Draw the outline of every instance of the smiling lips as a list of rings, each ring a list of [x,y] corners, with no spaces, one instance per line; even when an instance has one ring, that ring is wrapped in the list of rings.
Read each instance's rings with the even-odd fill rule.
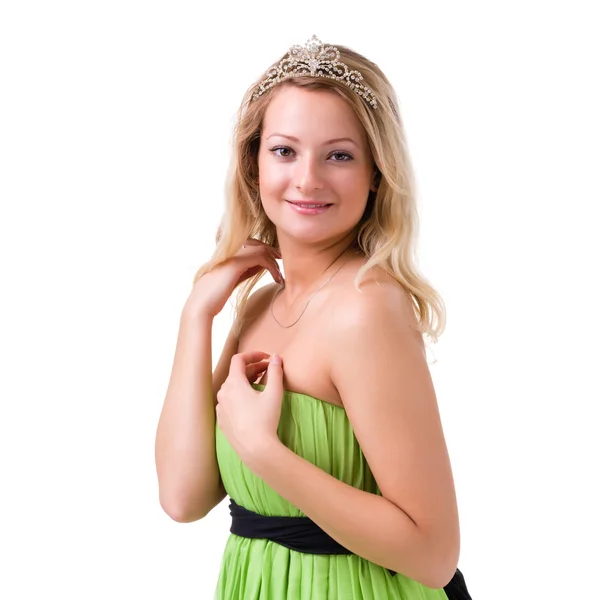
[[[308,208],[313,208],[322,207],[330,205],[329,203],[312,203],[304,201],[293,201],[287,200],[288,203],[293,204],[297,206]]]
[[[324,203],[314,203],[301,201],[301,202],[287,200],[286,202],[291,206],[294,211],[300,214],[308,215],[312,215],[321,214],[327,210],[332,204]]]

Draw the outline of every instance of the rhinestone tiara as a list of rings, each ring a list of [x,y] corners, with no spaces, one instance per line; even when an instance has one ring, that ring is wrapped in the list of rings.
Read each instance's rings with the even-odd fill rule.
[[[330,46],[325,46],[314,34],[303,46],[295,45],[291,47],[286,55],[278,64],[274,64],[266,73],[266,78],[258,84],[251,99],[256,100],[264,93],[285,79],[304,76],[321,77],[342,81],[374,108],[377,108],[377,100],[371,89],[360,83],[364,78],[358,70],[350,70],[347,65],[340,61],[340,53],[337,48]]]

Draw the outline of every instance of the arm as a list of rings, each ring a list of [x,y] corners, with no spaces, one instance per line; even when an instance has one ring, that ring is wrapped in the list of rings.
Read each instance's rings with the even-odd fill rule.
[[[406,296],[388,287],[366,289],[352,297],[352,301],[339,308],[331,352],[334,359],[330,375],[339,392],[359,443],[382,493],[379,497],[341,482],[279,444],[270,442],[270,447],[255,454],[249,465],[268,485],[297,507],[343,546],[368,560],[401,573],[432,588],[440,588],[447,584],[456,570],[459,551],[459,526],[453,480],[432,383],[425,358],[421,336],[414,328],[414,317]]]
[[[212,375],[212,331],[213,317],[193,308],[192,302],[182,313],[172,372],[157,431],[155,452],[161,505],[167,514],[178,522],[189,522],[204,518],[226,495],[220,476],[215,448],[216,396],[227,377],[232,357],[237,353],[239,340],[236,334],[236,323],[232,326],[215,369]],[[274,286],[266,285],[254,292],[248,299],[242,321],[250,321],[260,309]]]
[[[212,317],[185,309],[182,314],[170,381],[156,433],[155,459],[159,484],[159,497],[162,508],[173,519],[180,522],[191,522],[202,518],[225,497],[217,462],[215,446],[215,398],[213,386],[218,390],[226,375],[226,367],[237,350],[237,339],[230,331],[213,378],[212,371]]]

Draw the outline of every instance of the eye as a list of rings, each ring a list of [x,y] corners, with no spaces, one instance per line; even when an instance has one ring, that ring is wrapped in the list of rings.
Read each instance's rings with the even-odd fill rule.
[[[271,149],[270,152],[281,158],[287,158],[291,156],[293,152],[289,147],[286,147],[282,146],[280,147],[276,147]]]
[[[353,159],[353,157],[349,154],[348,153],[339,151],[340,152],[335,152],[331,154],[331,157],[335,157],[334,162],[343,162],[348,161]]]

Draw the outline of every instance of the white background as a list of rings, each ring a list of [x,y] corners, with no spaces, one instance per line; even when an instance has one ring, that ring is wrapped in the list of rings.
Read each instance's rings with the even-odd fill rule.
[[[200,523],[178,525],[160,511],[154,465],[154,435],[171,368],[180,312],[197,268],[209,258],[223,205],[223,186],[234,114],[244,91],[290,44],[302,44],[314,33],[329,43],[349,45],[380,65],[397,89],[418,181],[421,222],[419,268],[447,301],[448,329],[432,350],[437,362],[431,365],[456,480],[462,528],[461,567],[474,600],[600,598],[598,587],[598,423],[592,412],[598,402],[598,256],[599,151],[598,30],[590,2],[385,2],[372,2],[229,3],[113,1],[87,2],[6,0],[0,9],[0,374],[0,566],[1,599],[211,599],[230,522],[225,501]],[[232,316],[229,311],[219,317],[214,330],[215,360]]]

